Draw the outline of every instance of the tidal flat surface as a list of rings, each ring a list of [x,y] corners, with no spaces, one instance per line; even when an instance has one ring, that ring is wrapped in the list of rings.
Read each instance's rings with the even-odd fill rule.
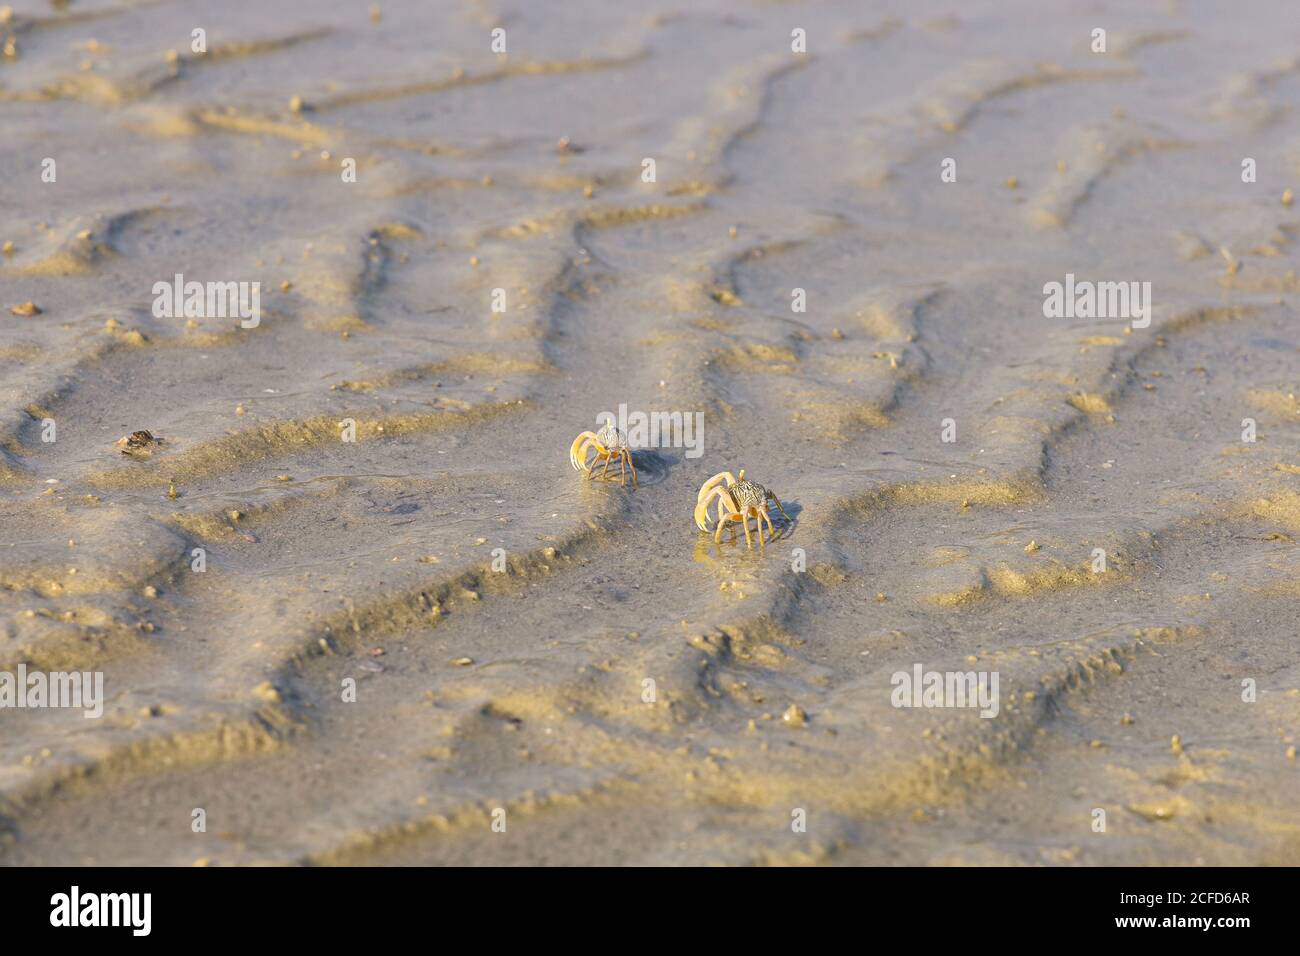
[[[59,709],[0,709],[0,864],[1300,864],[1300,655],[1300,318],[1297,314],[1300,54],[1291,2],[1182,2],[594,2],[151,2],[18,0],[0,27],[0,290],[0,670],[102,672],[104,716]],[[568,464],[570,442],[617,408],[704,415],[702,456],[672,446],[637,453],[640,487],[582,478]],[[715,472],[741,470],[779,495],[795,522],[761,547],[699,533],[691,519],[697,488]],[[1147,319],[1044,316],[1044,286],[1067,279],[1152,284]],[[893,706],[895,673],[997,672],[999,711]],[[154,283],[260,282],[260,320],[156,314]],[[141,429],[162,441],[126,455],[116,441]]]

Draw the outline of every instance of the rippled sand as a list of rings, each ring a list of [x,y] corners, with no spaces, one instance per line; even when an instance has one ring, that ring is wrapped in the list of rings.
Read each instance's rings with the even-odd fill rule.
[[[964,3],[383,2],[377,17],[358,2],[72,2],[58,8],[28,0],[0,28],[15,54],[0,61],[0,244],[0,504],[0,668],[103,671],[108,702],[99,721],[63,710],[0,710],[0,863],[566,863],[1247,864],[1300,862],[1298,618],[1300,614],[1300,339],[1295,302],[1300,176],[1300,50],[1291,3]],[[617,407],[704,413],[705,453],[639,452],[640,488],[582,480],[567,464],[569,442]],[[797,524],[762,550],[697,533],[690,514],[703,479],[739,467],[777,493]],[[1066,277],[1153,283],[1152,323],[1043,317],[1043,286]],[[186,279],[261,282],[262,322],[153,317],[153,283]],[[1000,674],[1000,713],[892,707],[892,674],[914,668]],[[123,456],[115,440],[143,428],[164,439],[152,454]],[[1108,53],[1090,52],[1093,27],[1108,29]],[[193,28],[207,30],[207,53],[189,52]],[[491,53],[493,28],[506,29],[508,54]],[[808,53],[791,53],[792,29],[807,31]],[[40,181],[42,158],[57,160],[57,182]]]

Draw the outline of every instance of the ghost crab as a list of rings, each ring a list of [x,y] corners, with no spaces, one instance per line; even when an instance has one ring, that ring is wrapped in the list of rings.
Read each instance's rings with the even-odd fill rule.
[[[606,423],[598,433],[584,431],[576,438],[571,446],[570,459],[574,469],[585,473],[588,479],[594,477],[596,464],[605,461],[600,477],[604,478],[612,461],[619,460],[621,484],[626,486],[626,470],[631,469],[634,486],[640,487],[632,455],[632,451],[625,434],[611,423]],[[595,454],[588,465],[588,452],[594,450]]]
[[[138,430],[119,439],[115,444],[121,449],[123,454],[129,455],[144,452],[150,452],[156,445],[161,444],[163,439],[146,430]]]
[[[760,544],[764,545],[763,526],[764,520],[775,539],[776,533],[767,509],[768,501],[774,503],[789,525],[792,521],[775,494],[762,486],[745,478],[745,471],[741,469],[738,479],[729,472],[723,472],[713,476],[704,483],[698,494],[694,515],[697,526],[703,531],[708,532],[709,505],[717,500],[717,525],[714,535],[715,542],[720,542],[723,529],[729,522],[740,521],[749,547],[753,546],[748,520],[753,517],[756,521]]]

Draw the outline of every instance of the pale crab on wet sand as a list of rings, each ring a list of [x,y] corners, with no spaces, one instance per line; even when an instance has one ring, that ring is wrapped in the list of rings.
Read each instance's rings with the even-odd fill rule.
[[[740,522],[745,534],[747,546],[752,547],[752,541],[748,520],[755,519],[761,547],[764,543],[763,526],[764,520],[774,539],[777,535],[768,510],[768,502],[775,504],[789,526],[793,522],[775,494],[761,485],[746,478],[742,468],[738,479],[729,472],[718,473],[705,482],[698,493],[694,515],[696,525],[703,531],[709,531],[709,505],[716,500],[717,525],[714,534],[714,542],[720,542],[723,529],[729,522]]]
[[[585,473],[588,479],[594,478],[596,465],[605,462],[600,477],[605,477],[612,462],[617,459],[619,463],[621,484],[626,486],[626,471],[630,468],[634,485],[639,487],[637,473],[632,456],[632,451],[625,434],[611,423],[607,423],[596,433],[584,431],[571,443],[570,460],[574,469]],[[588,453],[593,451],[594,455],[588,463]]]

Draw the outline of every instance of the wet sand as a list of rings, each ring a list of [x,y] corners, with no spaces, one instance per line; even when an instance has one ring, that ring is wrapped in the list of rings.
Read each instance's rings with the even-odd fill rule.
[[[528,2],[350,3],[73,2],[59,9],[30,0],[0,26],[14,53],[0,60],[0,245],[0,508],[0,668],[103,672],[105,713],[0,709],[0,864],[1300,864],[1300,675],[1295,621],[1300,617],[1300,332],[1296,314],[1300,171],[1300,51],[1291,4],[996,2],[543,4]],[[638,451],[639,488],[580,478],[566,460],[574,436],[619,407],[704,414],[704,453]],[[714,472],[740,469],[778,494],[796,523],[761,549],[697,532],[695,491]],[[1152,283],[1151,323],[1043,316],[1043,286],[1066,278]],[[892,707],[892,674],[914,668],[999,673],[1000,712]],[[195,281],[261,282],[261,320],[154,317],[152,285],[180,273]],[[127,456],[115,441],[140,429],[163,442]],[[1090,51],[1092,28],[1107,29],[1107,53]]]

